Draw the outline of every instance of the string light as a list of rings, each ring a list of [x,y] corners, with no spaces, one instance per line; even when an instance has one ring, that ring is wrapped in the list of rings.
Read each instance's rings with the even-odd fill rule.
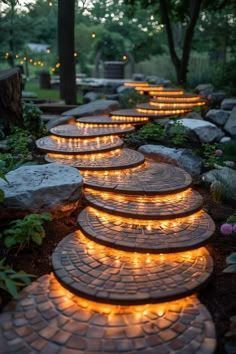
[[[91,35],[91,36],[93,39],[96,38],[96,33],[94,31]]]

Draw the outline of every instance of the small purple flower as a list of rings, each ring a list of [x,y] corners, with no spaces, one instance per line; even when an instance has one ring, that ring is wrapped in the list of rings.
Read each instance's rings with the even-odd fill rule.
[[[217,157],[221,157],[223,155],[223,151],[219,149],[215,150],[215,156]]]
[[[236,233],[236,224],[234,224],[233,227],[233,233]]]
[[[228,235],[232,234],[233,230],[233,226],[230,224],[224,223],[226,224],[222,224],[220,230],[223,235]]]

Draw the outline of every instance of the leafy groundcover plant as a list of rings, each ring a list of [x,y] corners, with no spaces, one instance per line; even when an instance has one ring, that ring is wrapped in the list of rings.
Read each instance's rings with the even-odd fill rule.
[[[43,226],[44,222],[51,221],[52,219],[51,214],[47,213],[41,214],[32,214],[28,215],[22,219],[15,220],[10,223],[10,227],[3,232],[2,237],[4,239],[4,243],[7,248],[14,247],[18,245],[20,250],[28,246],[32,242],[38,245],[41,245],[45,236],[45,231]]]
[[[18,290],[22,287],[27,285],[30,284],[32,275],[27,274],[23,271],[17,272],[10,267],[10,266],[5,264],[5,258],[3,258],[0,262],[0,288],[8,292],[13,298],[17,298],[18,296]]]

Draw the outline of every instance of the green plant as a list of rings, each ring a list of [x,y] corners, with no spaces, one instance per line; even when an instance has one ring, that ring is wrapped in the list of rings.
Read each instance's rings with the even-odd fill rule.
[[[136,107],[136,105],[140,103],[144,103],[148,102],[148,97],[137,92],[138,91],[132,90],[127,93],[121,95],[120,100],[120,104],[121,108],[127,109]]]
[[[137,132],[127,135],[124,139],[127,144],[134,147],[137,147],[144,144],[147,140],[158,141],[158,142],[162,141],[165,137],[165,127],[160,124],[149,123],[145,125],[140,129]]]
[[[36,137],[40,137],[45,134],[46,130],[44,125],[41,121],[41,118],[42,112],[38,107],[31,103],[23,103],[23,114],[24,126],[26,130]]]
[[[17,298],[18,296],[18,290],[22,287],[26,285],[30,284],[32,275],[27,274],[23,271],[17,272],[7,265],[5,265],[5,258],[0,260],[0,288],[6,291],[11,294],[12,297]]]
[[[170,131],[171,136],[171,140],[174,145],[183,145],[187,140],[187,134],[183,125],[179,120],[174,120],[171,126]]]
[[[224,159],[224,160],[228,160],[236,162],[236,141],[231,141],[227,143],[225,143],[220,145],[221,150],[223,151]]]
[[[15,127],[12,132],[7,138],[7,143],[10,148],[11,152],[11,153],[17,161],[21,161],[21,162],[29,160],[33,159],[32,158],[32,156],[29,150],[29,138],[28,134],[25,130]]]
[[[215,155],[216,148],[216,144],[203,144],[201,150],[202,155],[204,160],[204,164],[208,167],[210,168],[214,168],[218,161],[218,159]]]
[[[0,179],[1,179],[8,183],[8,181],[6,177],[4,172],[0,169]],[[0,190],[0,202],[1,204],[4,200],[5,194],[4,196],[4,192],[1,188]]]
[[[30,242],[32,241],[38,245],[41,245],[45,236],[45,231],[43,225],[43,223],[47,221],[51,221],[51,215],[48,213],[41,214],[31,214],[26,216],[22,219],[13,220],[10,224],[11,226],[3,232],[2,236],[4,239],[4,243],[7,248],[10,248],[19,244],[21,249],[29,245]]]

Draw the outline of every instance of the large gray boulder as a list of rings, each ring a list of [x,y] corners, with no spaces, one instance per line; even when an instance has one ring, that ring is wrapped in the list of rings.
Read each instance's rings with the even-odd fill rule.
[[[219,167],[203,174],[202,178],[204,182],[211,184],[213,187],[217,182],[218,188],[221,188],[222,195],[227,198],[231,199],[236,200],[236,170],[234,170],[228,167]]]
[[[94,102],[95,101],[99,98],[100,94],[98,92],[90,91],[86,93],[83,98],[84,99],[84,103]]]
[[[160,145],[151,145],[147,144],[149,145],[144,145],[139,148],[139,151],[145,155],[150,157],[154,159],[159,162],[163,162],[170,163],[174,164],[182,168],[188,172],[193,176],[197,176],[201,174],[202,166],[202,162],[201,158],[197,156],[189,149],[182,149],[170,148]]]
[[[119,102],[112,100],[97,100],[87,104],[81,105],[75,108],[65,112],[61,115],[66,116],[72,116],[78,118],[78,117],[94,115],[109,114],[111,111],[116,110],[119,108]]]
[[[213,93],[209,94],[207,98],[211,101],[212,104],[219,105],[226,97],[226,93],[223,91],[217,91],[215,92],[211,92]]]
[[[123,86],[119,86],[116,91],[118,91],[116,92],[120,95],[121,94],[127,94],[137,92],[133,87],[128,87],[121,85]]]
[[[54,218],[59,218],[68,215],[76,209],[81,198],[82,192],[83,179],[78,170],[72,167],[52,163],[52,164],[25,166],[19,168],[8,173],[6,176],[8,183],[0,179],[0,187],[4,192],[5,196],[4,201],[0,206],[0,211],[1,219],[6,218],[13,218],[26,215],[28,213],[34,213],[51,212]]]
[[[183,127],[186,131],[190,138],[194,139],[195,141],[199,141],[203,143],[210,143],[219,141],[224,135],[224,134],[221,129],[220,130],[217,126],[210,122],[198,119],[193,119],[184,118],[177,120],[182,123]],[[169,124],[168,129],[171,135],[171,125],[174,123],[171,121],[167,124]]]
[[[202,95],[207,97],[209,95],[214,91],[214,89],[213,85],[209,83],[204,83],[206,84],[198,84],[200,85],[196,86],[195,91],[196,92]]]
[[[225,131],[228,133],[234,138],[236,137],[236,106],[232,111],[225,125],[224,126]]]
[[[206,115],[206,119],[212,122],[217,125],[223,126],[226,122],[229,117],[230,113],[229,111],[218,109],[212,109],[208,111]]]
[[[227,98],[223,100],[221,104],[221,109],[226,110],[232,110],[235,106],[236,108],[236,98]]]

